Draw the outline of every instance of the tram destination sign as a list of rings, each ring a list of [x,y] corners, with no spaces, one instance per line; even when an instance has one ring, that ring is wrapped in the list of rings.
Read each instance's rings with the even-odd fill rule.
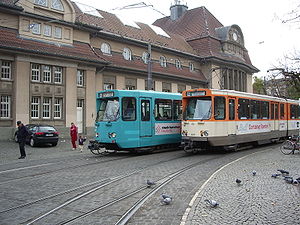
[[[190,92],[186,92],[186,96],[191,96],[189,97],[196,96],[205,96],[206,95],[206,91],[192,91]]]
[[[100,92],[102,93],[98,93],[98,97],[100,98],[113,97],[114,96],[114,92]]]

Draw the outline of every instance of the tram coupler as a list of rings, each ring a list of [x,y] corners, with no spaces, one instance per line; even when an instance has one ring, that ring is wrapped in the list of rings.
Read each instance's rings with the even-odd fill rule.
[[[94,140],[90,140],[88,145],[88,149],[93,150],[98,150],[103,147],[101,144]]]

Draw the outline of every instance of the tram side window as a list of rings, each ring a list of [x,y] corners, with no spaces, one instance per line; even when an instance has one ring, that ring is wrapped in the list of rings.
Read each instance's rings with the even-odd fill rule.
[[[233,99],[229,99],[229,120],[235,120],[235,100]]]
[[[300,114],[299,113],[299,106],[297,105],[290,105],[290,118],[293,119],[299,119]]]
[[[173,103],[173,110],[174,120],[182,120],[182,106],[181,101],[177,100],[174,100]]]
[[[171,100],[163,99],[156,99],[155,102],[155,119],[158,120],[162,121],[163,120],[171,120],[172,118],[172,102]]]
[[[260,101],[252,100],[250,102],[250,109],[251,115],[251,119],[261,119],[260,106]]]
[[[284,104],[280,104],[280,119],[284,119],[285,112],[284,108]]]
[[[123,121],[132,121],[136,120],[136,99],[131,97],[126,97],[122,99],[122,117]]]
[[[241,119],[248,119],[250,118],[250,114],[249,109],[250,108],[249,101],[248,99],[239,99],[238,102],[239,105],[238,110],[238,118]]]
[[[141,120],[144,121],[150,121],[150,101],[148,100],[142,100],[141,103]]]
[[[222,97],[218,96],[214,98],[214,118],[217,120],[224,120],[225,118],[226,113],[225,112],[225,97]]]
[[[261,104],[261,111],[262,119],[269,119],[269,102],[262,101]]]

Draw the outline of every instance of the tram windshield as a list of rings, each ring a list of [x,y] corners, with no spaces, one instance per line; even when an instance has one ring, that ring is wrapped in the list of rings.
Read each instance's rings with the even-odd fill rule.
[[[206,120],[211,118],[212,104],[212,102],[211,97],[203,97],[199,98],[189,98],[187,103],[186,108],[184,115],[184,119],[187,120]]]
[[[100,104],[97,114],[96,122],[104,121],[114,121],[118,119],[119,117],[119,111],[120,105],[119,107],[119,102],[118,98],[113,98],[115,99],[102,99],[100,100]]]

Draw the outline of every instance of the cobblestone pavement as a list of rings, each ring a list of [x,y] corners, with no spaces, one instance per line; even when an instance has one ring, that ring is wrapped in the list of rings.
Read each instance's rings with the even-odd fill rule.
[[[286,183],[281,176],[275,179],[271,177],[272,174],[279,173],[276,169],[283,169],[289,171],[291,176],[295,179],[300,177],[300,154],[290,155],[282,155],[277,146],[277,148],[248,155],[230,163],[215,172],[202,186],[191,201],[182,220],[181,225],[222,225],[226,224],[235,225],[295,225],[300,224],[300,219],[299,215],[300,209],[300,186]],[[219,203],[219,207],[213,208],[209,207],[204,201],[206,199],[213,199]],[[240,186],[236,182],[237,177],[242,181]],[[251,174],[254,169],[258,173],[254,176]]]

